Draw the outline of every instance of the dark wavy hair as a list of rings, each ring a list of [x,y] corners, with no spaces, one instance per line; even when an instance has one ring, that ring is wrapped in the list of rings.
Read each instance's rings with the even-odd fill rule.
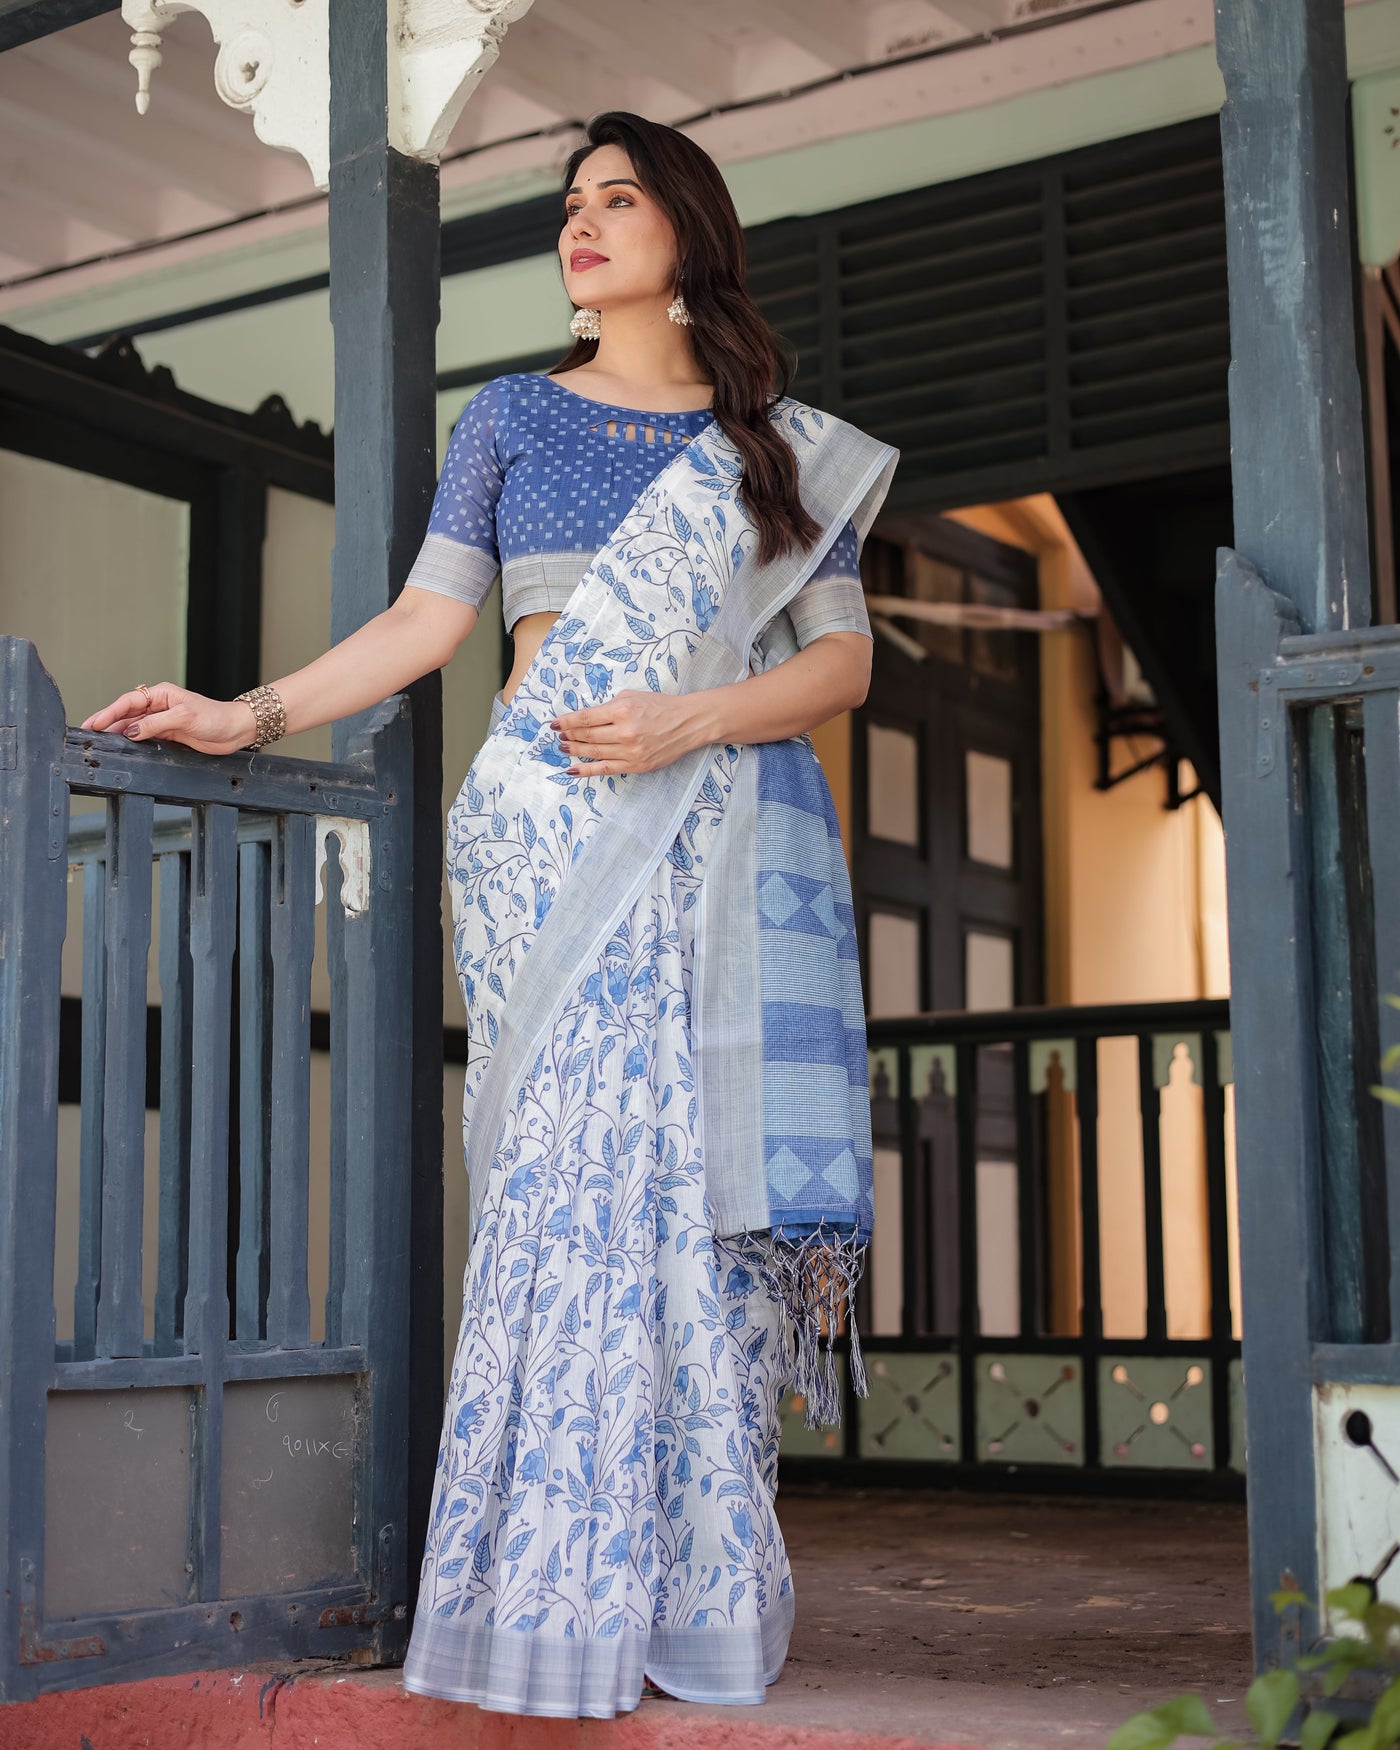
[[[712,415],[736,447],[744,464],[740,496],[759,533],[758,560],[765,564],[796,546],[809,547],[819,533],[819,525],[800,503],[796,458],[769,418],[771,408],[787,388],[795,368],[779,338],[753,302],[746,288],[744,235],[727,186],[710,155],[681,132],[627,111],[596,114],[587,125],[585,140],[568,158],[561,187],[566,191],[574,185],[580,165],[598,147],[615,144],[627,154],[641,187],[666,215],[675,231],[678,249],[676,286],[692,316],[692,344],[698,361],[713,383]],[[581,339],[548,373],[555,376],[596,357],[597,341]]]

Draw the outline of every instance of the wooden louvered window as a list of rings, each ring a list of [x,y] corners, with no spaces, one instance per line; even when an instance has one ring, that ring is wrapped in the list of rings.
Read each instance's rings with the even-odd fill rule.
[[[1228,326],[1223,187],[1218,127],[1211,119],[808,218],[779,221],[747,232],[749,285],[765,314],[799,355],[792,391],[898,446],[902,454],[893,503],[962,504],[1222,460],[1228,456],[1227,410]]]

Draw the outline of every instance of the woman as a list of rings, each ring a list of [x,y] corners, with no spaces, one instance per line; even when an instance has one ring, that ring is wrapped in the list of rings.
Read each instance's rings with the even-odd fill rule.
[[[742,229],[713,161],[680,133],[619,111],[598,117],[567,165],[560,256],[579,343],[549,375],[497,377],[472,398],[453,433],[422,552],[394,606],[301,671],[225,704],[165,684],[126,695],[85,724],[223,753],[361,710],[449,660],[499,570],[515,665],[447,822],[455,954],[470,1021],[464,1128],[474,1227],[405,1687],[519,1714],[608,1717],[636,1706],[645,1682],[682,1699],[755,1704],[783,1665],[792,1618],[792,1580],[774,1511],[780,1403],[794,1373],[813,1420],[840,1410],[829,1337],[845,1319],[862,1388],[851,1301],[872,1214],[864,1037],[849,891],[833,807],[805,731],[865,698],[872,650],[859,582],[859,547],[887,488],[896,452],[773,391],[781,366],[774,338],[744,290]]]

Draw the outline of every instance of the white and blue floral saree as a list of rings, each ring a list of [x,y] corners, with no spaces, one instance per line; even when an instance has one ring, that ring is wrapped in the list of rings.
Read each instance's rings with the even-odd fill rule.
[[[680,1699],[757,1703],[782,1666],[793,1617],[792,1579],[774,1511],[780,1405],[794,1375],[815,1419],[840,1411],[829,1338],[842,1322],[854,1333],[852,1297],[873,1214],[864,1027],[849,885],[832,802],[809,741],[705,748],[657,772],[602,779],[570,777],[550,719],[633,686],[684,692],[742,679],[769,628],[849,517],[862,541],[886,492],[898,453],[842,422],[784,398],[772,416],[799,459],[802,499],[824,530],[814,548],[759,566],[733,445],[712,422],[648,486],[589,567],[509,705],[501,706],[448,818],[455,954],[470,1019],[464,1128],[474,1228],[405,1687],[519,1714],[608,1717],[637,1706],[644,1675]]]

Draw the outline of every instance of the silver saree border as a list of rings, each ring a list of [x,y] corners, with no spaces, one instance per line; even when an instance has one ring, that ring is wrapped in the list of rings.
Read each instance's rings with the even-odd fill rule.
[[[758,828],[758,758],[753,747],[745,746],[732,772],[731,787],[713,860],[702,882],[696,938],[691,1033],[699,1101],[701,1156],[716,1232],[721,1236],[765,1229],[771,1219],[764,1171],[764,1118],[761,1088],[763,1033],[760,944],[755,905]]]

